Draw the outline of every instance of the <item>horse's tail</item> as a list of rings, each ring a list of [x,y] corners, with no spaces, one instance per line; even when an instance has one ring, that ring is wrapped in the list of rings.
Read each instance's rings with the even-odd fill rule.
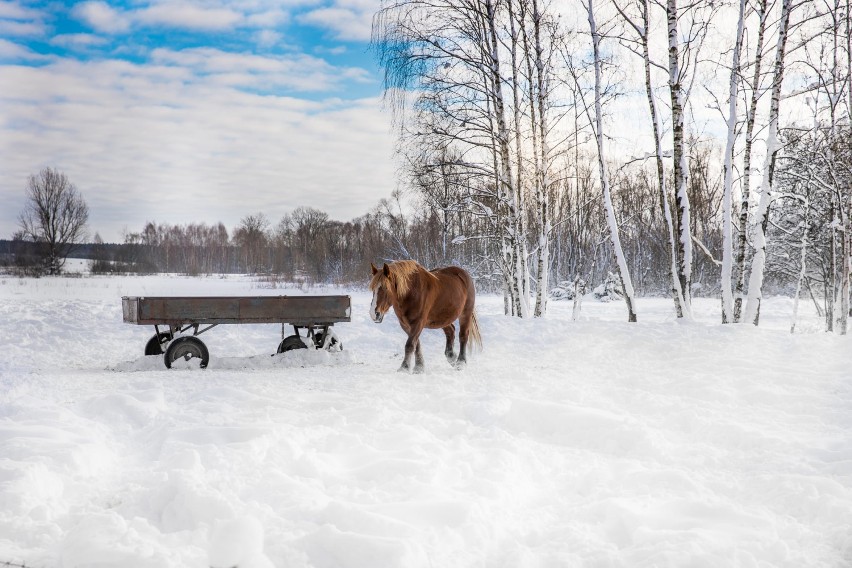
[[[482,351],[482,340],[478,323],[475,311],[474,311],[471,317],[468,329],[468,341],[472,340],[476,346],[478,350]]]

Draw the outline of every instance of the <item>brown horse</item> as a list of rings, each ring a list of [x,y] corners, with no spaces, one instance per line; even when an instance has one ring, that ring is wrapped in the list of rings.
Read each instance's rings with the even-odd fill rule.
[[[414,373],[424,372],[424,364],[419,337],[424,328],[443,329],[446,335],[445,354],[449,362],[461,369],[466,363],[466,349],[469,338],[481,348],[481,338],[474,310],[475,304],[475,291],[472,279],[466,271],[458,267],[446,267],[428,271],[414,260],[403,260],[385,264],[380,270],[371,263],[372,275],[369,288],[374,293],[369,313],[374,322],[381,323],[385,314],[392,307],[402,328],[409,335],[405,345],[405,356],[399,371],[409,370],[411,354],[415,354]],[[457,359],[454,351],[455,327],[454,322],[459,319],[459,336],[460,349]]]

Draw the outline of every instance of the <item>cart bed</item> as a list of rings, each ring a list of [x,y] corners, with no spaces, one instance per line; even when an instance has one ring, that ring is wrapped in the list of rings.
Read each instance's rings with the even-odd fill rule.
[[[122,297],[123,322],[144,325],[230,324],[277,323],[287,323],[299,326],[330,325],[339,322],[349,322],[351,314],[350,296],[340,295],[322,296],[267,296],[245,297]]]

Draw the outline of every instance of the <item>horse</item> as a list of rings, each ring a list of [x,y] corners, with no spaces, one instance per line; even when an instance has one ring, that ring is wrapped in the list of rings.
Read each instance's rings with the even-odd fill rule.
[[[475,290],[472,278],[463,268],[453,266],[428,270],[414,260],[402,260],[386,264],[380,269],[371,263],[372,276],[369,287],[373,294],[369,315],[375,323],[381,323],[385,315],[392,306],[402,328],[408,336],[405,346],[405,355],[399,371],[409,371],[411,355],[415,354],[414,373],[421,373],[425,370],[419,337],[423,329],[443,329],[446,336],[445,355],[450,364],[461,370],[466,364],[467,344],[470,339],[480,348],[482,344],[475,312]],[[455,337],[455,320],[459,320],[459,353],[457,358],[453,349]]]

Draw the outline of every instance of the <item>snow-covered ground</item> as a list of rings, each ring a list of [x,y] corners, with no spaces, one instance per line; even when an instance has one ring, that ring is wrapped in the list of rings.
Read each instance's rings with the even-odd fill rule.
[[[380,326],[368,320],[369,295],[352,290],[353,322],[335,327],[346,348],[340,353],[297,351],[271,357],[282,331],[275,325],[221,326],[202,336],[211,352],[209,369],[165,369],[161,357],[141,355],[153,329],[122,323],[121,295],[256,295],[306,292],[266,288],[245,278],[160,277],[0,278],[0,560],[38,568],[100,566],[140,567],[592,567],[852,566],[852,338],[824,334],[811,306],[803,303],[802,333],[789,334],[790,299],[776,298],[765,302],[761,327],[718,325],[718,300],[698,300],[696,324],[676,322],[668,299],[639,300],[639,324],[626,324],[623,305],[586,300],[581,321],[570,320],[571,303],[554,303],[546,320],[520,321],[502,316],[502,298],[481,296],[478,311],[485,347],[461,373],[445,363],[441,331],[424,332],[425,375],[398,374],[404,336],[391,313]]]

